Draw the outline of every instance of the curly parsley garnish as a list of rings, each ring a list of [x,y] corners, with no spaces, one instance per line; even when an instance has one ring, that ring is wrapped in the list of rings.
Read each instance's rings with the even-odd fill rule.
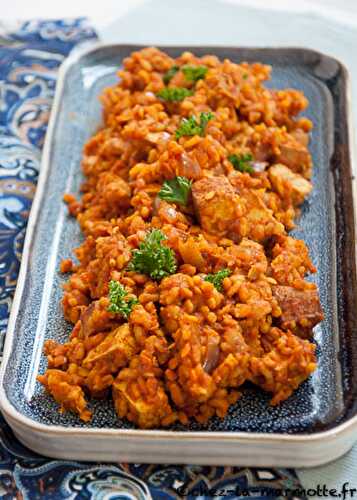
[[[167,85],[178,71],[180,70],[179,66],[175,65],[174,65],[164,74],[163,79],[164,83]]]
[[[180,126],[176,131],[175,137],[178,139],[184,136],[193,136],[195,135],[204,136],[205,131],[208,121],[214,118],[214,114],[210,112],[200,113],[200,119],[199,124],[194,116],[188,118],[184,118],[181,122]]]
[[[154,229],[149,233],[148,233],[144,241],[140,244],[138,249],[132,251],[132,259],[128,266],[128,270],[148,275],[154,280],[158,281],[167,276],[174,273],[177,267],[174,251],[170,248],[160,243],[168,238],[158,229]]]
[[[232,271],[229,269],[223,269],[214,274],[209,274],[203,279],[213,284],[218,291],[221,292],[223,288],[222,284],[224,279],[229,276],[230,276]]]
[[[253,156],[250,154],[245,154],[239,155],[233,154],[229,156],[228,155],[228,159],[232,164],[234,168],[234,169],[244,173],[254,173],[254,170],[250,163],[253,159]]]
[[[166,87],[157,93],[156,96],[166,101],[174,102],[178,102],[181,101],[187,97],[193,95],[193,91],[189,89],[185,88],[177,87]]]
[[[129,295],[123,285],[116,281],[111,280],[109,284],[109,296],[110,304],[108,308],[109,312],[120,314],[127,320],[134,306],[139,303],[138,298]]]
[[[182,68],[182,72],[183,72],[186,79],[188,81],[196,82],[201,79],[204,79],[208,70],[209,69],[205,66],[201,65],[199,66],[195,66],[187,65]]]
[[[191,189],[192,181],[182,176],[178,176],[170,180],[167,180],[164,182],[158,195],[162,200],[168,201],[176,203],[183,205],[187,205],[188,200]]]

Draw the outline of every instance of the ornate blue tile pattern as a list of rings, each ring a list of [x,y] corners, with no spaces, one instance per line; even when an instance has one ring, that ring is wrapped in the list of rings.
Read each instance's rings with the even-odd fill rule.
[[[0,23],[0,349],[6,330],[8,317],[18,272],[27,220],[33,197],[40,164],[40,157],[56,81],[57,68],[76,43],[96,38],[95,32],[86,24],[84,19],[66,21],[34,21],[18,24],[10,30]],[[17,440],[0,415],[0,498],[7,500],[15,498],[32,499],[120,499],[133,500],[193,498],[205,499],[214,498],[233,499],[248,495],[252,498],[277,498],[279,489],[295,489],[300,487],[294,471],[282,469],[278,470],[267,469],[263,470],[233,467],[214,467],[163,465],[95,464],[53,460],[42,457],[23,447]],[[305,498],[295,494],[294,498]]]
[[[8,31],[4,25],[0,25],[0,346],[3,341],[12,298],[15,287],[27,218],[33,196],[39,168],[40,154],[43,143],[56,81],[56,73],[59,66],[74,45],[85,40],[94,39],[96,35],[83,19],[67,21],[34,21],[18,24],[15,31]]]

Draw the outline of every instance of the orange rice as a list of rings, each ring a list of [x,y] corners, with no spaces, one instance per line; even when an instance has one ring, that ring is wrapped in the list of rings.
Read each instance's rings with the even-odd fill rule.
[[[105,90],[101,98],[103,109],[103,126],[84,146],[82,169],[86,177],[80,200],[68,193],[64,198],[71,214],[77,218],[86,239],[75,251],[77,263],[68,258],[61,263],[61,272],[70,273],[62,301],[65,318],[74,325],[69,341],[62,345],[50,340],[44,345],[49,369],[38,378],[64,411],[74,411],[86,422],[92,417],[87,398],[113,397],[116,413],[143,428],[168,426],[177,420],[186,425],[191,418],[205,424],[213,415],[224,417],[229,407],[240,397],[242,383],[250,381],[272,394],[271,404],[276,405],[287,398],[316,368],[315,346],[311,341],[312,327],[323,318],[316,285],[305,280],[306,274],[316,272],[304,242],[288,235],[301,204],[311,190],[312,161],[308,148],[311,121],[298,115],[307,107],[308,101],[299,90],[270,90],[263,86],[272,68],[261,64],[235,63],[209,55],[199,58],[185,51],[177,60],[154,48],[146,48],[125,59],[118,84]],[[162,243],[173,250],[177,264],[176,271],[160,281],[127,269],[134,252],[152,228],[160,229],[167,239]],[[193,182],[189,202],[186,206],[161,200],[158,196],[164,181],[182,175]],[[110,281],[117,281],[138,300],[127,319],[109,310],[108,288]],[[207,112],[213,113],[203,134],[176,138],[175,133],[184,119]],[[188,96],[179,102],[167,102],[156,95],[165,87],[163,76],[174,66],[178,67],[167,87],[189,88]],[[228,158],[231,154],[252,156],[253,174],[235,170]],[[205,76],[196,82],[188,81],[183,70],[186,65],[207,67]],[[229,270],[220,290],[204,278],[223,269]]]

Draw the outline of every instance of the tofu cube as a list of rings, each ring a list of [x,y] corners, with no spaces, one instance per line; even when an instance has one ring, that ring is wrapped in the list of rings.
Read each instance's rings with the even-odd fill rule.
[[[240,214],[240,209],[241,203],[239,197],[227,178],[219,175],[218,177],[204,178],[195,182],[192,187],[192,192],[193,200],[197,216],[204,231],[212,233],[225,234],[230,228]]]
[[[296,173],[286,166],[282,164],[274,164],[269,170],[269,176],[273,189],[278,193],[280,197],[286,200],[290,200],[296,206],[300,205],[310,193],[312,189],[312,184],[299,174]]]

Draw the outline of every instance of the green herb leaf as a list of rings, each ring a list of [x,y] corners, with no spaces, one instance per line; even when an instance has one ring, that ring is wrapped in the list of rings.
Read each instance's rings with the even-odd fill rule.
[[[214,118],[214,115],[210,112],[200,113],[200,120],[199,124],[194,116],[188,118],[184,118],[181,122],[179,127],[176,131],[175,137],[178,139],[183,136],[192,136],[197,135],[204,136],[205,131],[208,121]]]
[[[228,155],[228,159],[232,164],[234,168],[234,169],[244,173],[254,173],[254,170],[250,163],[253,159],[253,156],[250,154],[245,154],[239,155],[233,154],[229,156]]]
[[[136,297],[130,296],[122,284],[116,281],[111,280],[109,284],[109,296],[110,304],[108,308],[109,312],[120,314],[127,320],[134,306],[139,303],[138,299]]]
[[[248,73],[244,73],[242,77],[244,80],[248,79],[249,75]]]
[[[165,181],[162,186],[158,196],[163,200],[181,204],[182,205],[187,205],[192,183],[190,180],[182,176],[178,176],[173,179]]]
[[[202,130],[201,136],[202,135],[203,137],[205,129],[209,121],[214,118],[214,117],[213,113],[209,112],[205,112],[207,113],[201,113],[200,116],[200,126]]]
[[[174,102],[178,102],[181,101],[187,97],[193,95],[193,91],[189,89],[178,87],[166,87],[157,93],[156,96],[166,101]]]
[[[179,127],[176,131],[175,135],[176,139],[179,139],[180,137],[187,136],[201,135],[202,131],[202,130],[199,123],[198,124],[195,117],[191,117],[189,118],[184,118],[181,122]]]
[[[180,69],[179,66],[175,65],[174,65],[164,74],[163,79],[163,80],[166,85],[170,82],[173,77],[179,70]]]
[[[155,229],[148,233],[144,241],[140,244],[138,249],[132,251],[132,259],[128,267],[129,270],[148,275],[154,280],[158,281],[176,271],[177,266],[174,251],[170,248],[160,243],[168,238],[158,229]]]
[[[232,271],[229,269],[223,269],[214,274],[209,274],[203,279],[213,284],[217,290],[221,292],[223,288],[222,284],[224,279],[229,276],[230,276]]]
[[[199,66],[195,66],[187,65],[182,68],[182,70],[187,81],[197,82],[198,80],[203,79],[204,79],[208,70],[209,69],[205,66],[201,65]]]

